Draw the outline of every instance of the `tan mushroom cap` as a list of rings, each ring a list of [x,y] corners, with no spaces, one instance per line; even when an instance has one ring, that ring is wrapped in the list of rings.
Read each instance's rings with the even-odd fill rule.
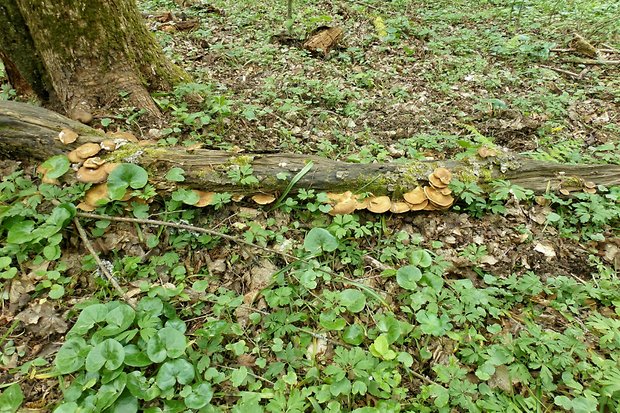
[[[452,178],[452,173],[446,168],[442,167],[438,167],[433,171],[433,175],[439,179],[444,185],[448,185],[450,182]]]
[[[406,202],[413,205],[420,204],[427,200],[427,197],[424,192],[422,187],[421,186],[417,186],[416,188],[411,191],[404,194],[403,195],[404,198]]]
[[[390,210],[391,204],[391,199],[387,196],[380,196],[376,197],[369,197],[367,209],[374,213],[382,213],[386,212]]]
[[[257,194],[253,196],[252,195],[252,200],[258,204],[260,205],[264,205],[269,204],[275,201],[276,198],[275,195],[269,194]]]
[[[436,176],[433,173],[428,176],[429,183],[436,189],[441,189],[447,187],[447,184],[445,184]]]
[[[112,151],[116,149],[116,142],[112,139],[105,139],[100,143],[100,147],[104,150],[108,151]]]
[[[492,157],[496,156],[498,152],[494,149],[490,148],[486,146],[481,146],[477,151],[478,155],[483,158]]]
[[[84,159],[94,156],[100,152],[101,148],[99,144],[95,143],[86,143],[82,145],[75,149],[75,154],[81,158]]]
[[[82,166],[77,170],[76,177],[79,182],[88,183],[101,183],[107,179],[108,175],[104,168],[93,169]]]
[[[583,190],[585,193],[592,194],[596,193],[598,191],[594,188],[592,188],[584,187]]]
[[[329,212],[330,215],[336,215],[349,214],[355,211],[358,207],[358,203],[357,196],[350,191],[347,191],[343,193],[327,193],[327,196],[330,201],[332,208]]]
[[[428,199],[424,199],[424,201],[418,204],[409,204],[409,207],[411,211],[418,211],[423,210],[429,205],[429,201]]]
[[[117,167],[121,164],[119,163],[105,163],[101,168],[103,169],[109,174]]]
[[[99,157],[93,157],[86,159],[84,162],[83,167],[91,169],[96,169],[100,167],[106,163],[106,160],[102,159]]]
[[[210,204],[215,196],[215,192],[210,192],[198,190],[193,190],[193,192],[197,194],[199,197],[199,201],[193,206],[200,207],[204,207]]]
[[[353,197],[353,193],[351,191],[347,191],[343,193],[326,193],[327,196],[331,203],[335,204],[347,199],[351,199]]]
[[[71,163],[81,163],[83,162],[85,158],[80,157],[77,153],[76,150],[71,150],[67,155],[67,156]]]
[[[407,202],[401,201],[396,201],[391,203],[390,210],[393,213],[403,213],[407,212],[411,210],[410,206]]]
[[[235,202],[239,202],[243,200],[245,196],[241,194],[237,194],[239,195],[233,195],[231,198],[232,201]]]
[[[448,187],[444,187],[446,188],[441,188],[437,190],[443,195],[450,195],[452,192],[450,188]]]
[[[138,140],[135,136],[135,135],[130,132],[120,131],[116,131],[118,132],[113,132],[106,134],[109,136],[113,139],[123,139],[128,141],[131,142],[137,143],[139,141]]]
[[[87,191],[83,201],[85,204],[90,205],[96,207],[105,204],[110,201],[109,196],[108,188],[106,183],[102,183],[92,187]]]
[[[444,195],[434,188],[430,187],[424,187],[424,191],[429,200],[436,206],[441,207],[447,207],[451,206],[454,201],[453,197],[450,195]]]
[[[596,184],[594,182],[590,181],[586,181],[585,183],[584,181],[584,187],[587,188],[592,189],[596,188]]]
[[[78,134],[74,131],[70,129],[66,128],[61,130],[58,136],[58,138],[62,143],[66,145],[72,143],[76,141],[78,137]]]
[[[337,215],[350,214],[356,210],[358,202],[355,198],[349,198],[351,199],[346,199],[339,202],[332,206],[332,208],[329,212],[330,215]]]

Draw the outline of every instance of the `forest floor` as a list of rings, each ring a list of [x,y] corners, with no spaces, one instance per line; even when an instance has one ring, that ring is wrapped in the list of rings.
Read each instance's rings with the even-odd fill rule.
[[[95,211],[100,215],[147,218],[208,228],[244,242],[167,226],[80,218],[94,247],[137,308],[127,306],[98,271],[74,227],[58,228],[43,240],[21,241],[13,227],[20,216],[31,230],[48,225],[59,210],[50,199],[72,200],[82,195],[69,188],[53,191],[42,184],[33,169],[11,161],[0,163],[0,292],[3,298],[0,331],[0,413],[21,406],[24,411],[275,412],[479,412],[618,411],[620,407],[620,186],[595,188],[597,193],[535,194],[501,181],[483,188],[462,181],[451,184],[458,201],[449,211],[378,215],[367,212],[332,217],[318,211],[322,195],[302,190],[274,209],[224,201],[202,210],[173,199],[156,198],[151,204],[111,203]],[[134,107],[97,120],[103,129],[127,129],[163,144],[247,152],[296,152],[356,163],[399,162],[415,159],[459,159],[481,146],[495,146],[537,159],[561,163],[620,164],[620,3],[613,1],[391,1],[293,2],[293,21],[286,21],[287,2],[223,1],[173,3],[157,0],[140,2],[145,19],[167,54],[196,81],[154,96],[168,119],[163,128],[142,124]],[[308,53],[301,44],[319,26],[341,27],[344,38],[326,55]],[[598,54],[587,56],[576,39],[592,44]],[[15,98],[6,84],[0,91],[0,99]]]

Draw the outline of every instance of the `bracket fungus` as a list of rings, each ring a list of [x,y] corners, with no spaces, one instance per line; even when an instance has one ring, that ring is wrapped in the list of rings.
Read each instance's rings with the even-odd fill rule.
[[[87,166],[81,166],[76,173],[76,177],[79,182],[86,183],[101,183],[107,179],[108,175],[104,168],[96,168],[96,169],[85,167]]]
[[[357,196],[350,191],[345,192],[340,194],[332,193],[327,194],[328,199],[332,202],[332,208],[329,212],[330,215],[338,215],[349,214],[355,211],[358,207],[358,201]]]
[[[76,141],[78,137],[78,134],[72,130],[67,128],[61,130],[58,136],[58,138],[62,143],[66,145],[72,143]]]
[[[211,204],[215,195],[215,192],[209,192],[198,190],[193,190],[199,197],[199,198],[198,202],[193,206],[200,207],[204,207]]]
[[[376,213],[383,213],[389,211],[391,206],[391,199],[387,196],[380,196],[374,197],[369,198],[368,203],[367,209],[371,212]]]
[[[258,204],[261,205],[266,205],[271,203],[275,201],[276,197],[274,195],[270,194],[257,194],[253,196],[252,195],[252,200]]]
[[[84,161],[84,160],[88,158],[96,155],[100,152],[101,148],[99,144],[95,143],[86,143],[71,151],[68,155],[69,160],[73,163],[80,163]]]

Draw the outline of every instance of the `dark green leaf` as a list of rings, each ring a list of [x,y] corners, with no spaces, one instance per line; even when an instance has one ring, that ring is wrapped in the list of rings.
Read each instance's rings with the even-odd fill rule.
[[[145,186],[148,181],[148,173],[141,167],[137,165],[128,163],[123,163],[115,168],[110,174],[107,182],[110,198],[114,200],[120,200],[125,194],[127,188],[139,189]]]

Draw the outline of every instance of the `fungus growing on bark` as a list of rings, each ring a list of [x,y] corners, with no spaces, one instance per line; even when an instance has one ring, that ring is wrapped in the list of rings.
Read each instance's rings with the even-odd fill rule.
[[[270,194],[257,194],[253,196],[252,195],[252,200],[258,204],[261,205],[266,205],[271,203],[275,201],[276,197],[274,195]]]
[[[453,197],[450,195],[444,195],[436,189],[432,187],[424,187],[424,192],[427,197],[432,205],[441,209],[445,209],[452,205],[454,201]]]
[[[72,143],[76,141],[78,137],[78,134],[72,130],[67,128],[61,130],[58,136],[58,138],[62,143],[66,145]]]
[[[374,197],[369,198],[368,203],[367,209],[374,213],[382,213],[386,212],[390,210],[391,204],[390,198],[387,196],[380,196]]]
[[[193,190],[199,197],[199,198],[198,202],[193,206],[200,207],[204,207],[211,204],[212,201],[215,195],[215,192],[209,192],[198,190]]]
[[[81,166],[76,173],[76,177],[79,182],[88,183],[101,183],[107,179],[108,175],[104,168],[99,168],[95,169],[89,168],[85,166]]]
[[[390,212],[395,213],[403,213],[407,212],[411,210],[410,206],[407,202],[401,201],[394,201],[396,202],[392,202],[390,208]]]
[[[83,162],[83,167],[91,169],[96,169],[100,167],[106,163],[107,162],[99,157],[92,157],[87,159]]]

